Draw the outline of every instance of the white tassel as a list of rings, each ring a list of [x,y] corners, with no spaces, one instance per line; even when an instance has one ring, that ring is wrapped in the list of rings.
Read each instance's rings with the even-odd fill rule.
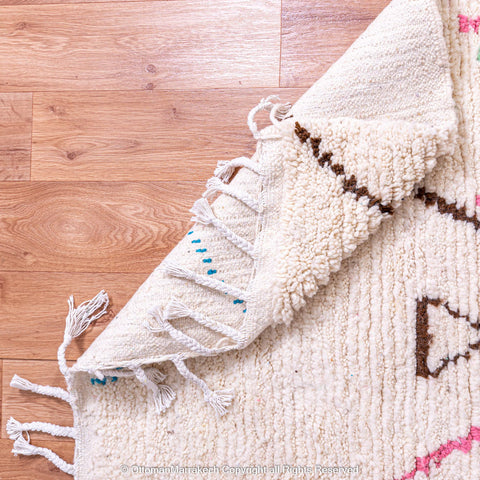
[[[166,273],[175,277],[180,278],[191,279],[191,275],[189,270],[183,268],[177,264],[172,262],[172,261],[166,259],[162,264],[162,266],[165,272]]]
[[[166,375],[161,372],[156,368],[152,367],[148,368],[145,368],[144,371],[148,378],[153,382],[158,384],[162,382],[166,379]]]
[[[220,417],[227,413],[227,409],[233,401],[234,396],[234,392],[232,389],[215,391],[205,395],[206,402],[210,404]]]
[[[216,218],[208,202],[205,198],[201,198],[195,202],[193,206],[190,211],[190,212],[194,214],[192,221],[206,225],[213,223],[213,220]]]
[[[106,313],[109,302],[106,292],[102,289],[92,300],[86,301],[81,304],[76,308],[74,306],[74,297],[71,295],[68,301],[69,307],[69,312],[66,318],[66,325],[64,335],[64,339],[58,350],[57,355],[60,370],[63,375],[67,376],[69,369],[67,365],[65,355],[66,349],[73,339],[82,334],[88,327],[92,323]]]
[[[212,197],[213,195],[222,190],[225,185],[225,183],[219,178],[215,176],[209,179],[206,183],[206,187],[207,189],[203,195],[204,198],[208,199]]]
[[[20,455],[32,456],[33,455],[39,455],[43,456],[53,463],[57,467],[64,472],[71,475],[74,475],[74,466],[71,464],[69,464],[62,459],[56,454],[50,450],[46,448],[33,446],[22,436],[21,436],[15,440],[13,447],[12,452],[15,456]]]
[[[171,387],[165,384],[157,385],[157,391],[154,395],[154,404],[157,412],[161,413],[165,411],[171,404],[176,397],[175,393]]]
[[[205,381],[201,379],[194,374],[187,368],[181,355],[176,356],[178,357],[172,358],[172,361],[181,375],[188,380],[198,385],[204,393],[204,398],[207,403],[209,403],[219,416],[223,416],[227,412],[227,408],[231,403],[234,397],[234,392],[232,389],[215,391],[211,391]]]
[[[253,257],[254,249],[253,245],[249,242],[236,234],[226,226],[223,222],[216,218],[208,202],[204,197],[195,202],[190,211],[195,214],[192,221],[206,225],[212,224],[214,226],[230,241],[239,248],[249,255]]]
[[[155,408],[158,413],[162,413],[171,405],[172,401],[176,398],[176,394],[170,386],[160,383],[167,377],[157,369],[152,367],[143,369],[142,367],[139,367],[133,370],[138,380],[152,392]]]
[[[169,320],[186,317],[192,317],[192,311],[184,304],[175,298],[168,303],[163,316],[164,320]]]
[[[26,433],[29,440],[28,431],[34,431],[46,433],[54,436],[76,438],[76,429],[73,427],[66,427],[44,422],[20,423],[12,417],[8,421],[6,427],[7,432],[12,440],[15,440],[21,436],[24,431]]]
[[[27,391],[34,391],[34,384],[31,382],[21,377],[16,374],[14,374],[10,383],[11,388],[16,388],[20,390]]]
[[[18,421],[12,417],[10,417],[10,418],[7,422],[6,427],[7,435],[8,433],[10,439],[15,440],[20,437],[22,436],[23,432],[22,424]],[[27,434],[28,436],[28,432],[26,432]]]
[[[10,383],[10,387],[25,391],[30,391],[39,394],[53,397],[61,399],[71,404],[71,397],[69,393],[65,390],[59,387],[46,386],[42,385],[35,384],[15,374]]]
[[[79,337],[87,328],[90,324],[105,314],[107,310],[109,302],[108,296],[104,290],[101,290],[92,300],[86,301],[81,304],[76,308],[74,306],[74,299],[73,295],[68,299],[69,311],[66,321],[65,335],[67,335],[71,338]]]
[[[214,172],[214,175],[224,182],[228,182],[234,173],[237,167],[230,161],[219,161],[216,168]]]

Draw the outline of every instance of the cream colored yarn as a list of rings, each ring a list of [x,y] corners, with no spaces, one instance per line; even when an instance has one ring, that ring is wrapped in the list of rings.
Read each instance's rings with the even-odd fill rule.
[[[224,225],[254,247],[253,259],[212,225],[196,225],[140,289],[100,337],[66,374],[75,418],[76,455],[72,473],[79,480],[154,478],[389,479],[472,479],[480,477],[480,389],[479,312],[479,247],[476,199],[480,183],[477,149],[480,100],[478,49],[480,37],[474,30],[459,32],[459,16],[480,17],[480,1],[394,0],[334,66],[298,101],[280,123],[272,113],[274,124],[261,132],[253,160],[262,168],[258,173],[243,167],[229,185],[258,202],[259,212],[224,193],[213,203],[213,213]],[[177,276],[186,271],[223,282],[245,300]],[[202,378],[229,410],[217,416],[198,390]],[[168,323],[206,349],[223,349],[224,353],[208,356],[198,346],[177,341],[167,332],[155,331]],[[196,376],[194,382],[181,376],[171,361],[180,358]],[[91,318],[72,308],[70,317],[86,327]],[[328,467],[352,467],[353,473],[328,472]],[[189,308],[187,317],[174,318],[182,310],[172,297]],[[23,427],[11,422],[12,438]],[[164,413],[155,408],[164,394]],[[158,323],[149,311],[157,306]],[[393,215],[380,209],[392,204]],[[21,444],[18,453],[33,453]],[[194,467],[211,468],[197,475]],[[213,262],[204,264],[205,252]],[[430,340],[424,344],[425,327]],[[93,310],[87,303],[81,312]],[[211,328],[217,322],[222,333]]]

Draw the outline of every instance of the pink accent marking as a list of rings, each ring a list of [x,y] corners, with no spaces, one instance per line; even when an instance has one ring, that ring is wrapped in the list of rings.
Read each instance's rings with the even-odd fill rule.
[[[472,27],[475,33],[479,33],[480,23],[480,15],[475,18],[469,18],[469,17],[465,15],[460,14],[458,15],[459,21],[459,31],[462,33],[468,33]]]
[[[464,453],[469,453],[472,447],[472,441],[480,441],[480,427],[476,427],[472,426],[467,437],[461,437],[456,440],[450,440],[435,451],[423,457],[416,457],[416,465],[413,470],[404,474],[400,480],[408,480],[413,479],[417,472],[424,472],[428,479],[430,471],[430,463],[433,459],[436,468],[439,468],[442,460],[451,454],[454,450],[458,450]]]
[[[477,195],[476,198],[476,205],[479,206],[480,206],[480,195]]]
[[[470,26],[469,19],[466,15],[459,14],[458,16],[459,20],[459,29],[461,33],[468,33],[469,31]]]

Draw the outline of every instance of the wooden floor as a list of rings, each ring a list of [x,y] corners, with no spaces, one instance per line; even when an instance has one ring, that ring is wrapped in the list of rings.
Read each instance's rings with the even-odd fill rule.
[[[249,110],[264,96],[278,93],[283,101],[294,102],[348,47],[390,1],[386,0],[248,0],[98,1],[54,0],[0,0],[0,229],[0,394],[1,402],[0,479],[38,480],[70,478],[39,457],[13,457],[10,452],[12,444],[5,433],[5,422],[11,415],[24,422],[36,420],[71,425],[71,413],[64,403],[11,389],[8,383],[15,372],[36,382],[62,386],[63,380],[56,367],[56,350],[62,339],[68,297],[72,292],[80,302],[105,288],[112,298],[111,313],[68,349],[68,359],[75,360],[121,308],[145,278],[188,229],[192,201],[199,197],[217,162],[253,153],[254,143],[245,121]],[[32,443],[53,449],[68,461],[73,461],[73,442],[32,433]]]

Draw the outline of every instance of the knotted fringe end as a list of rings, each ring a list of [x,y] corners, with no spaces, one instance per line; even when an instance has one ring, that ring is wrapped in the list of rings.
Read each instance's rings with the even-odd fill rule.
[[[227,411],[227,407],[229,407],[234,397],[234,393],[233,389],[214,391],[210,390],[206,382],[195,375],[187,368],[183,359],[180,355],[171,360],[172,361],[181,375],[188,380],[199,386],[204,393],[204,398],[207,403],[209,403],[219,416],[223,416]]]
[[[35,384],[15,374],[12,378],[10,385],[12,388],[16,388],[20,390],[33,392],[39,394],[53,397],[58,398],[67,402],[71,404],[71,397],[69,393],[65,390],[59,387],[46,386],[42,385]]]
[[[73,476],[74,474],[74,465],[68,463],[62,459],[56,454],[52,451],[46,448],[33,446],[22,435],[15,440],[13,447],[12,452],[15,456],[20,455],[32,456],[33,455],[40,455],[46,458],[58,468],[64,472]]]
[[[21,427],[23,427],[21,423],[16,420],[13,417],[9,417],[11,418],[7,421],[6,428],[7,433],[10,439],[15,440],[22,436],[22,435],[25,430]],[[28,436],[28,431],[26,431],[26,432]]]
[[[165,308],[163,316],[165,320],[170,320],[178,318],[191,317],[193,312],[185,304],[174,298],[168,303],[166,308]]]
[[[67,427],[43,422],[21,423],[12,417],[7,422],[6,429],[9,436],[12,440],[16,440],[18,438],[25,432],[29,440],[29,431],[35,431],[47,433],[55,436],[62,437],[76,438],[76,429],[73,427]]]
[[[176,397],[175,393],[171,387],[165,384],[161,383],[165,380],[166,376],[157,369],[152,367],[146,368],[140,367],[133,369],[136,378],[152,392],[155,408],[158,413],[163,413],[171,404]]]
[[[84,302],[75,308],[73,295],[68,299],[69,311],[66,320],[66,324],[63,343],[60,346],[57,353],[60,371],[65,377],[69,370],[66,362],[65,355],[66,349],[73,339],[79,336],[95,321],[105,314],[107,310],[109,302],[108,296],[103,289],[91,300]]]
[[[66,321],[65,335],[67,335],[71,338],[79,337],[88,327],[92,323],[106,313],[109,302],[106,292],[102,290],[91,300],[84,302],[75,308],[74,305],[74,297],[71,295],[68,302],[69,306],[69,312]]]
[[[234,393],[233,389],[226,389],[212,392],[204,397],[206,402],[210,404],[220,417],[227,413],[227,409],[233,401],[234,397]]]
[[[195,202],[193,206],[190,211],[190,212],[194,214],[191,221],[195,222],[200,223],[204,225],[208,225],[212,223],[216,217],[215,216],[212,209],[209,204],[207,200],[202,198]]]
[[[43,432],[58,436],[76,438],[77,434],[75,427],[66,427],[43,422],[21,423],[11,417],[7,423],[6,428],[8,435],[14,442],[12,453],[16,455],[40,455],[46,458],[62,471],[73,476],[74,472],[74,465],[68,463],[49,449],[35,446],[30,444],[29,430]],[[67,315],[63,341],[58,350],[57,355],[60,370],[68,381],[69,368],[67,366],[65,355],[66,349],[74,338],[82,334],[90,324],[105,314],[108,306],[108,296],[103,290],[91,300],[84,302],[75,309],[74,304],[74,299],[72,295],[69,299],[69,311]],[[72,398],[69,392],[61,388],[35,384],[15,374],[10,383],[11,387],[61,399],[72,404]],[[24,438],[23,433],[27,434],[27,439]]]

